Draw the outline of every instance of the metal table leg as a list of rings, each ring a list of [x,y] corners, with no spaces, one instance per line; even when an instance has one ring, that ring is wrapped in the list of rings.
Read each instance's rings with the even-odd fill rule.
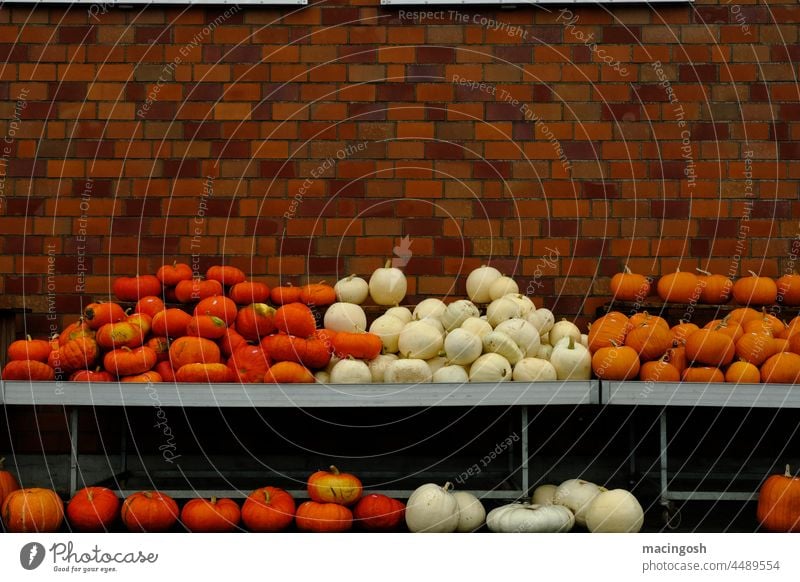
[[[70,468],[69,473],[70,485],[69,487],[70,497],[74,496],[77,490],[78,455],[78,430],[79,410],[77,406],[73,406],[70,411]]]
[[[521,407],[521,420],[522,424],[521,439],[521,450],[522,458],[521,469],[522,489],[525,495],[529,495],[530,480],[529,469],[530,471],[529,465],[528,414],[528,407],[525,405]]]

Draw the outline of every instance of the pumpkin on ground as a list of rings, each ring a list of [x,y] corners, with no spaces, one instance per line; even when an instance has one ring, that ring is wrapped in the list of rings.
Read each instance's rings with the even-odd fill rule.
[[[107,531],[119,513],[120,501],[114,492],[104,487],[88,487],[78,491],[68,503],[66,509],[66,514],[70,524],[79,532],[98,532]]]
[[[241,512],[242,522],[251,532],[278,532],[284,530],[290,526],[294,520],[296,506],[293,497],[283,489],[268,486],[253,491],[244,502]]]
[[[361,498],[352,510],[356,523],[370,531],[386,531],[396,529],[404,521],[405,504],[399,500],[380,494],[370,494]]]
[[[135,493],[126,498],[122,505],[120,514],[123,523],[129,531],[134,532],[138,531],[145,532],[166,532],[178,521],[179,511],[176,502],[169,496],[157,491],[144,491]]]
[[[187,502],[182,509],[180,519],[190,532],[223,533],[235,531],[238,527],[241,520],[241,512],[237,502],[227,498],[219,499],[213,497],[209,500],[203,499],[193,499]]]
[[[41,488],[27,488],[25,489],[17,489],[7,494],[0,509],[0,515],[7,531],[13,533],[50,533],[58,531],[63,523],[64,513],[64,505],[57,493],[53,490]]]
[[[324,503],[313,501],[306,501],[297,508],[295,519],[297,527],[300,531],[317,532],[343,532],[348,531],[352,528],[353,520],[353,514],[348,508],[336,503]]]
[[[800,478],[792,475],[789,464],[787,464],[783,475],[770,475],[760,489],[757,508],[757,517],[762,527],[770,531],[779,532],[800,532]]]
[[[363,488],[361,481],[353,474],[340,472],[338,468],[332,465],[327,471],[321,470],[312,474],[307,481],[307,490],[312,501],[332,503],[338,503],[342,505],[352,505],[360,498]]]

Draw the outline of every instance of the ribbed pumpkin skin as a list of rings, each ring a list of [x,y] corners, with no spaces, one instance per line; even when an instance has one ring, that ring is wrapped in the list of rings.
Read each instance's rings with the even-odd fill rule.
[[[155,491],[145,491],[133,494],[124,500],[120,514],[122,521],[129,531],[156,532],[164,532],[170,529],[177,521],[179,514],[177,503],[168,495]]]
[[[710,366],[725,366],[732,362],[736,352],[734,343],[730,337],[715,330],[702,329],[688,336],[685,346],[688,360]]]
[[[3,523],[8,531],[12,533],[34,533],[55,532],[59,530],[64,518],[64,505],[57,493],[49,489],[39,488],[29,488],[14,490],[7,495],[0,510]]]
[[[800,479],[791,477],[790,469],[787,465],[785,475],[770,475],[760,489],[757,510],[757,517],[762,526],[769,531],[780,532],[800,532]]]

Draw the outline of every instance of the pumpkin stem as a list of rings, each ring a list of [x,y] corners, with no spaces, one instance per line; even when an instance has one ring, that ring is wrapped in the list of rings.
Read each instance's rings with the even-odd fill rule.
[[[212,496],[210,500],[211,504],[215,504],[217,503],[217,499],[216,496]]]
[[[632,272],[628,265],[625,265],[624,270],[625,273],[628,274],[632,274]]]
[[[4,467],[5,457],[0,457],[0,469],[1,471]],[[787,464],[787,468],[788,470],[788,466]]]
[[[568,349],[572,350],[575,349],[575,342],[574,337],[570,336],[569,339]]]
[[[264,492],[264,500],[267,505],[270,501],[270,496],[269,491],[265,488],[263,492]]]
[[[446,482],[442,489],[445,491],[450,491],[452,488],[453,490],[453,484],[450,482]]]
[[[384,268],[390,268],[392,265],[392,259],[387,259],[385,263]]]
[[[756,277],[757,278],[758,276],[754,271],[750,270],[748,270],[748,271],[752,277]]]
[[[334,465],[331,465],[329,468],[330,472],[335,475],[339,475],[340,473],[339,469]]]
[[[789,464],[786,464],[785,469],[785,476],[788,477],[792,477],[791,473],[790,466]],[[0,467],[1,466],[2,460],[0,460]]]
[[[711,272],[707,271],[698,267],[695,269],[700,273],[707,276],[711,276]]]

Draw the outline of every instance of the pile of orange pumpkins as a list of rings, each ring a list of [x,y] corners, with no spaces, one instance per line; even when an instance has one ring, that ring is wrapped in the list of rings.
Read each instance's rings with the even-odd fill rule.
[[[328,306],[337,300],[334,288],[324,283],[270,288],[265,283],[247,281],[244,271],[232,266],[211,266],[203,278],[195,277],[187,263],[162,266],[155,275],[116,278],[112,290],[119,301],[136,303],[128,312],[117,302],[93,303],[86,307],[81,318],[67,326],[59,335],[47,340],[30,338],[13,342],[8,348],[8,362],[2,370],[2,379],[45,381],[64,378],[74,381],[181,382],[301,383],[315,381],[312,370],[325,368],[334,353],[339,357],[375,358],[383,346],[379,337],[367,332],[353,333],[317,329],[314,307]],[[181,303],[183,307],[166,307],[170,302]]]
[[[121,502],[114,492],[104,487],[87,487],[77,492],[65,506],[55,490],[40,488],[21,489],[11,473],[0,470],[0,516],[7,532],[55,532],[60,530],[66,517],[72,530],[83,532],[102,532],[112,530],[117,520],[130,532],[165,532],[173,529],[179,521],[190,532],[230,532],[244,529],[254,532],[276,532],[288,530],[293,524],[297,530],[307,532],[343,532],[351,530],[355,524],[365,531],[395,531],[404,521],[405,504],[398,500],[379,494],[362,495],[362,483],[355,475],[341,472],[333,466],[327,471],[317,471],[307,480],[307,489],[310,500],[297,505],[293,496],[284,489],[268,486],[257,489],[248,496],[241,507],[232,499],[191,499],[180,508],[173,498],[159,491],[145,491],[134,493]]]
[[[678,271],[660,278],[657,287],[659,297],[669,303],[722,305],[733,299],[741,306],[730,311],[725,317],[708,322],[702,328],[684,319],[672,326],[662,317],[643,311],[626,315],[618,311],[611,311],[591,324],[588,340],[594,374],[603,380],[631,380],[679,382],[800,383],[800,316],[786,323],[765,309],[768,304],[800,305],[800,275],[785,275],[776,281],[753,273],[734,282],[722,275],[703,274],[698,276],[688,272]],[[615,299],[642,302],[650,293],[650,279],[626,270],[612,278],[611,289]]]

